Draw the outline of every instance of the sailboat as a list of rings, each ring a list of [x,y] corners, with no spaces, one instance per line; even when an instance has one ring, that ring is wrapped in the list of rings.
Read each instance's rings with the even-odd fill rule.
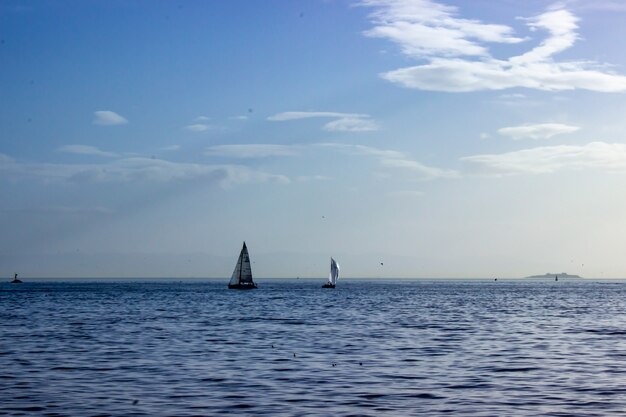
[[[245,240],[239,256],[239,257],[230,281],[228,285],[229,289],[254,289],[258,287],[253,281],[249,256]]]
[[[335,288],[337,280],[339,276],[340,269],[339,266],[335,260],[331,257],[330,267],[330,271],[329,275],[328,282],[323,285],[322,288]]]
[[[16,272],[14,275],[14,280],[10,282],[13,284],[23,283],[22,282],[22,281],[17,278],[18,274]]]

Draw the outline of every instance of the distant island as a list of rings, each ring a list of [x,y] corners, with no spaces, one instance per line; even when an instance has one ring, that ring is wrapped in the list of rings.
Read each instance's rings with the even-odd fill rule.
[[[543,275],[536,275],[525,277],[528,279],[554,279],[556,276],[560,279],[584,279],[578,275],[571,275],[564,272],[560,272],[562,273],[547,273]]]

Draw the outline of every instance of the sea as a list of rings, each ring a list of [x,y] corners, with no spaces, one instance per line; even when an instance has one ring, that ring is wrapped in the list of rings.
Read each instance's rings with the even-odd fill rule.
[[[514,416],[599,416],[626,415],[626,281],[588,280],[565,281],[509,280],[340,280],[336,289],[321,289],[322,280],[296,280],[260,279],[256,291],[227,290],[227,280],[36,281],[16,285],[0,283],[0,415],[5,416]]]

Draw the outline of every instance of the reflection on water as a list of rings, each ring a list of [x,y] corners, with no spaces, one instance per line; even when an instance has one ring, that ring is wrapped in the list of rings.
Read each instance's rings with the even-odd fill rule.
[[[375,282],[343,280],[336,290],[322,290],[318,281],[265,280],[256,291],[228,291],[224,282],[26,283],[19,286],[0,283],[0,415],[47,415],[186,416],[197,415],[340,416],[355,415],[388,416],[435,414],[492,415],[607,415],[626,411],[626,336],[626,283],[576,282],[410,281]]]

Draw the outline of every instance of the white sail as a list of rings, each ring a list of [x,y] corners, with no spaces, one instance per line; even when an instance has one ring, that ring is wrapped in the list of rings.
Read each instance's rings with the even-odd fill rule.
[[[230,281],[228,285],[234,285],[242,283],[253,283],[250,261],[248,251],[245,242],[244,242],[236,265]]]
[[[339,266],[335,260],[331,257],[331,261],[329,277],[329,283],[333,285],[335,285],[339,276],[339,272],[340,270]]]

